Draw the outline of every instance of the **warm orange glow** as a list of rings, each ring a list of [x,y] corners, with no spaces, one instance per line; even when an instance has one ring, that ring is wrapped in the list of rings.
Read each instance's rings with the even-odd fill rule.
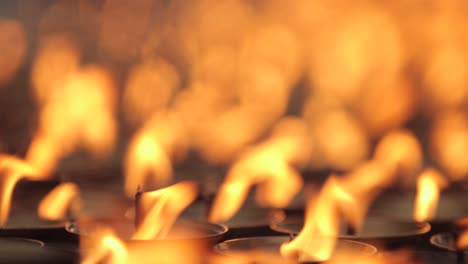
[[[415,186],[416,178],[422,167],[423,157],[422,148],[417,138],[410,131],[404,130],[395,130],[390,132],[389,132],[379,141],[374,154],[374,159],[379,161],[389,169],[396,169],[397,176],[400,177],[401,182],[410,186]]]
[[[339,170],[351,170],[369,156],[370,148],[369,139],[363,127],[353,115],[342,107],[334,98],[316,96],[310,98],[306,103],[303,110],[303,115],[309,126],[314,146],[314,154],[311,163],[311,167],[318,169],[331,168]]]
[[[468,231],[465,231],[461,233],[458,238],[457,244],[456,244],[458,249],[464,249],[468,248]]]
[[[6,224],[9,215],[14,188],[19,180],[23,178],[32,177],[37,174],[37,170],[25,162],[13,156],[1,155],[0,158],[0,170],[2,174],[1,177],[0,184],[0,227]]]
[[[38,210],[38,214],[42,219],[53,220],[62,220],[66,219],[69,213],[73,214],[79,212],[81,205],[79,194],[79,189],[77,185],[73,183],[63,183],[56,187],[43,198],[39,205]]]
[[[134,195],[139,185],[143,190],[152,188],[151,183],[156,186],[160,186],[168,182],[172,176],[172,163],[177,161],[184,157],[187,149],[187,142],[184,129],[177,116],[168,112],[162,112],[155,115],[136,133],[131,142],[126,153],[125,162],[125,192],[130,197]]]
[[[82,257],[81,264],[91,264],[100,263],[104,260],[108,261],[105,263],[116,264],[124,264],[128,263],[128,254],[127,249],[124,243],[116,236],[112,230],[102,228],[104,229],[97,230],[95,234],[93,234],[95,241],[93,241],[94,247],[93,245],[92,250],[85,250],[86,254]]]
[[[468,173],[468,164],[463,160],[468,154],[468,117],[465,112],[459,111],[447,111],[439,114],[435,117],[430,133],[430,154],[437,163],[440,166],[446,171],[448,176],[453,180],[462,180]]]
[[[167,108],[170,101],[180,85],[179,75],[174,67],[161,58],[149,59],[133,67],[128,78],[123,95],[123,105],[124,111],[129,122],[133,125],[140,125],[150,119],[153,114]]]
[[[363,163],[354,170],[335,181],[334,188],[339,208],[348,225],[349,225],[358,231],[363,225],[367,211],[369,207],[379,193],[387,187],[394,183],[395,174],[394,171],[388,169],[378,161],[371,160]]]
[[[320,261],[325,261],[329,259],[333,251],[339,231],[340,217],[340,213],[337,206],[343,199],[343,194],[339,189],[337,181],[334,177],[330,177],[325,184],[318,197],[314,200],[309,201],[307,207],[305,223],[301,231],[292,241],[281,246],[281,253],[284,257],[289,258],[297,259],[302,255],[309,256]]]
[[[115,93],[112,79],[108,71],[100,66],[88,66],[73,73],[68,74],[66,78],[57,83],[46,79],[44,85],[51,88],[41,95],[48,98],[41,107],[39,130],[34,137],[25,159],[39,169],[41,177],[47,177],[61,158],[81,147],[87,150],[97,158],[101,158],[111,153],[117,134],[114,116]]]
[[[23,27],[19,22],[14,20],[0,19],[0,50],[2,51],[0,54],[0,85],[4,84],[12,79],[15,75],[21,66],[25,57],[27,50],[27,44],[26,33]]]
[[[422,172],[418,178],[417,187],[417,192],[414,207],[414,214],[413,216],[416,221],[421,222],[431,220],[435,215],[438,203],[440,193],[441,189],[445,188],[448,184],[447,180],[437,171],[431,168],[426,170]]]
[[[41,105],[47,102],[55,89],[58,89],[56,85],[62,85],[65,79],[72,73],[78,69],[80,61],[81,53],[78,43],[71,35],[55,33],[43,38],[40,41],[39,48],[34,59],[31,71],[31,79],[33,91],[36,99]]]
[[[141,193],[136,202],[136,216],[138,219],[137,228],[132,238],[136,240],[149,240],[157,238],[164,238],[167,234],[181,212],[195,200],[198,193],[198,189],[196,183],[188,181],[185,181],[166,188],[150,192]]]
[[[308,140],[306,127],[303,121],[299,119],[286,117],[279,122],[275,127],[270,137],[263,142],[252,147],[252,149],[244,153],[231,167],[225,180],[216,198],[210,213],[210,220],[215,222],[220,221],[225,221],[232,217],[239,209],[246,198],[248,191],[253,185],[258,184],[257,195],[257,200],[260,204],[265,206],[282,207],[286,206],[302,186],[302,179],[295,167],[300,167],[305,165],[309,161],[310,153],[310,147]]]

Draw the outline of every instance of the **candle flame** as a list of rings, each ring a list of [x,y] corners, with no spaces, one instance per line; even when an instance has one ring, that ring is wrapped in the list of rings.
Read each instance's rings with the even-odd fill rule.
[[[136,205],[137,228],[132,238],[138,240],[149,240],[157,238],[163,238],[167,235],[180,213],[195,200],[198,192],[197,186],[195,182],[188,181],[184,181],[163,189],[150,192],[146,192],[142,193],[137,196]]]
[[[0,226],[5,225],[8,219],[14,187],[16,186],[17,182],[24,178],[33,178],[38,173],[36,169],[25,162],[15,157],[11,156],[4,155],[0,155],[0,170],[2,173],[0,183],[1,184],[0,191]]]
[[[116,264],[123,264],[128,263],[128,252],[124,242],[119,239],[111,229],[103,228],[97,230],[94,236],[93,240],[94,245],[91,250],[85,251],[86,253],[80,262],[83,264],[93,264],[100,263],[104,260],[108,261],[105,263]]]
[[[27,154],[27,160],[40,170],[42,177],[48,176],[61,158],[81,147],[85,148],[97,158],[106,157],[110,152],[116,139],[116,126],[113,114],[115,97],[113,82],[108,71],[100,66],[88,66],[67,74],[63,80],[55,82],[51,81],[45,83],[53,87],[46,91],[46,100],[41,108],[39,130],[34,137]]]
[[[325,261],[329,259],[334,249],[339,231],[340,214],[338,206],[339,201],[343,199],[343,194],[340,190],[338,183],[335,177],[329,177],[319,194],[317,198],[308,202],[307,206],[305,223],[299,234],[290,242],[286,243],[281,246],[281,254],[285,257],[291,259],[297,259],[302,255],[309,256],[320,261]],[[344,197],[349,198],[346,194]]]
[[[185,154],[187,147],[185,132],[181,123],[175,114],[168,112],[162,112],[156,114],[134,135],[126,153],[125,162],[125,191],[128,196],[133,196],[138,186],[145,189],[148,182],[157,183],[159,186],[168,182],[172,176],[172,163],[182,158]]]
[[[64,220],[67,216],[68,213],[76,213],[80,210],[81,204],[79,198],[79,188],[76,184],[72,183],[62,183],[47,194],[41,201],[38,208],[38,214],[42,219],[53,220]]]
[[[431,220],[435,215],[439,199],[441,189],[445,188],[448,184],[447,180],[436,170],[432,168],[430,168],[423,171],[418,178],[417,187],[417,191],[414,208],[414,214],[413,216],[416,221],[421,222]]]
[[[246,198],[248,191],[253,185],[258,184],[257,195],[257,201],[262,205],[277,207],[282,207],[286,206],[302,186],[302,180],[295,167],[300,167],[305,165],[308,161],[310,156],[310,152],[305,124],[302,120],[295,118],[284,118],[277,124],[270,137],[242,155],[231,167],[225,180],[216,198],[209,217],[211,221],[225,221],[232,217],[239,209]]]
[[[456,245],[458,249],[467,249],[468,247],[468,230],[464,230],[458,237],[458,240],[456,241]]]
[[[415,184],[417,175],[420,171],[422,167],[423,157],[421,145],[415,135],[409,131],[401,129],[399,130],[394,130],[387,133],[379,142],[375,149],[374,159],[378,160],[390,170],[395,169],[396,176],[398,176],[402,183],[412,186]]]

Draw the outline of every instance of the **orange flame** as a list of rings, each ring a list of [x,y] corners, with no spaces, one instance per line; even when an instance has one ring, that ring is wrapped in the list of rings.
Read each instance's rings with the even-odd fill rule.
[[[147,60],[138,65],[134,66],[129,74],[123,95],[123,105],[126,116],[130,123],[134,125],[140,125],[144,122],[150,119],[153,114],[167,108],[174,94],[180,85],[179,75],[174,67],[162,59],[156,58]]]
[[[38,214],[42,219],[53,220],[64,220],[69,212],[74,213],[78,212],[81,206],[79,199],[79,189],[77,185],[73,183],[63,183],[56,187],[43,198],[39,205],[38,210]]]
[[[459,236],[457,241],[457,245],[456,243],[458,249],[464,249],[468,248],[468,230],[467,230],[463,232]]]
[[[344,199],[349,201],[349,197],[341,192],[337,181],[334,177],[330,177],[325,184],[318,197],[314,200],[309,201],[307,207],[305,224],[300,233],[292,241],[281,246],[281,253],[284,257],[289,258],[298,259],[302,254],[321,261],[325,261],[329,259],[333,251],[339,231],[340,214],[337,205]]]
[[[390,132],[389,132],[379,141],[374,154],[374,158],[382,163],[390,170],[395,169],[402,182],[413,187],[416,181],[416,177],[422,167],[423,157],[421,145],[415,136],[410,131],[404,130],[395,130]]]
[[[414,210],[414,214],[413,216],[416,221],[421,222],[431,220],[435,215],[438,203],[440,191],[448,185],[448,183],[445,179],[437,170],[431,168],[427,169],[421,173],[418,179],[417,188],[417,193],[415,201]]]
[[[137,222],[137,228],[132,238],[138,240],[150,240],[156,238],[161,238],[165,237],[181,212],[196,199],[198,191],[196,183],[189,181],[184,181],[166,188],[150,192],[141,193],[136,202],[136,217],[138,217]]]
[[[39,131],[35,136],[27,155],[27,161],[37,167],[43,177],[49,175],[54,168],[59,159],[80,147],[84,147],[97,157],[102,157],[110,153],[116,138],[116,126],[113,114],[115,97],[113,82],[107,70],[99,66],[88,66],[66,76],[68,77],[62,82],[48,84],[54,87],[48,91],[48,99],[41,109]]]
[[[98,230],[93,234],[95,237],[95,241],[92,242],[96,245],[90,251],[86,251],[85,250],[86,254],[81,261],[82,264],[91,264],[100,263],[107,258],[109,264],[123,264],[128,263],[128,252],[126,247],[124,243],[115,235],[113,231],[109,229],[102,228]]]
[[[430,153],[434,160],[446,171],[448,176],[453,180],[461,180],[468,174],[468,165],[464,162],[464,158],[468,153],[468,118],[465,112],[459,111],[447,111],[437,115],[433,123],[430,134]]]
[[[0,191],[0,226],[5,225],[8,219],[9,214],[11,205],[11,201],[14,189],[18,181],[24,178],[33,177],[37,174],[37,170],[31,166],[27,163],[15,157],[4,155],[0,155],[0,169],[2,172],[2,177],[0,182],[1,186]]]
[[[241,206],[246,198],[248,191],[253,185],[258,184],[257,200],[260,204],[276,207],[282,207],[286,206],[302,186],[302,178],[293,166],[303,166],[307,163],[310,156],[310,152],[305,124],[302,120],[295,118],[284,118],[277,125],[273,131],[272,135],[265,141],[255,146],[249,151],[242,155],[239,160],[233,164],[228,173],[227,177],[220,190],[215,200],[210,216],[210,221],[225,221],[232,217]]]
[[[174,114],[165,112],[158,113],[151,118],[147,123],[133,138],[126,153],[125,162],[125,191],[128,196],[133,196],[138,186],[146,187],[149,175],[153,181],[160,185],[168,182],[172,176],[172,162],[181,159],[185,154],[187,147],[185,132],[179,120]]]

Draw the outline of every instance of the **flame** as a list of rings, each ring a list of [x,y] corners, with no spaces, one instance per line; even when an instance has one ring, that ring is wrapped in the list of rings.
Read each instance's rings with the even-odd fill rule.
[[[466,230],[465,229],[458,237],[458,241],[457,239],[456,245],[458,249],[464,249],[468,248],[468,231]]]
[[[101,158],[109,154],[116,139],[116,126],[114,118],[114,103],[115,99],[113,82],[107,70],[100,66],[87,66],[67,75],[63,82],[56,82],[48,83],[52,88],[46,92],[48,98],[41,109],[39,130],[34,137],[26,157],[27,161],[38,168],[42,177],[47,177],[55,167],[59,159],[80,147],[84,147],[96,157]]]
[[[132,125],[139,125],[145,121],[149,120],[154,113],[166,109],[175,92],[180,87],[180,78],[175,68],[164,60],[160,58],[149,59],[133,67],[130,71],[123,95],[123,107],[127,118]]]
[[[452,180],[461,180],[468,174],[468,167],[462,158],[467,155],[468,141],[468,118],[465,112],[449,110],[441,113],[436,116],[430,132],[430,154],[438,165],[444,169]]]
[[[282,207],[286,206],[302,186],[302,181],[301,177],[295,168],[303,166],[309,161],[310,153],[305,123],[301,120],[296,118],[286,117],[277,124],[270,137],[242,155],[231,167],[225,180],[215,200],[209,216],[211,222],[225,221],[232,217],[238,210],[246,198],[248,191],[253,185],[258,184],[257,195],[257,201],[261,204],[276,207]]]
[[[0,57],[0,85],[4,84],[11,80],[18,71],[22,64],[26,54],[27,48],[26,32],[25,31],[22,24],[17,21],[8,19],[0,19],[0,50],[2,50]]]
[[[38,210],[38,214],[42,219],[53,220],[62,220],[66,218],[69,212],[73,213],[77,213],[81,206],[79,199],[79,188],[76,184],[72,183],[63,183],[56,187],[43,198],[39,205]]]
[[[39,47],[34,59],[31,71],[31,79],[33,91],[36,99],[41,105],[48,102],[55,89],[58,89],[57,85],[60,85],[69,75],[77,70],[79,66],[81,54],[80,47],[71,35],[63,33],[57,33],[44,37],[40,40]]]
[[[124,242],[119,239],[111,229],[103,228],[98,230],[93,234],[95,238],[94,245],[91,250],[87,250],[85,255],[81,261],[82,264],[91,264],[100,263],[104,260],[109,261],[105,263],[116,264],[123,264],[128,263],[128,252]]]
[[[166,188],[150,192],[141,193],[137,196],[136,205],[137,228],[132,238],[138,240],[149,240],[157,238],[164,238],[167,234],[181,212],[195,200],[198,192],[196,183],[189,181],[184,181]]]
[[[333,251],[339,231],[340,214],[337,206],[339,201],[348,200],[349,202],[349,197],[341,192],[337,180],[333,177],[329,177],[318,197],[314,200],[309,201],[307,206],[305,224],[299,234],[290,242],[282,245],[280,250],[282,255],[287,258],[299,259],[301,255],[305,255],[320,261],[325,261],[329,259]]]
[[[448,183],[442,175],[434,169],[430,168],[423,171],[418,178],[417,187],[417,193],[415,201],[414,210],[414,214],[413,216],[416,221],[421,222],[431,220],[435,215],[438,203],[440,192],[442,188],[446,187]]]
[[[36,169],[29,164],[15,157],[11,156],[4,155],[0,155],[0,169],[2,172],[2,177],[0,182],[1,186],[0,191],[0,226],[5,225],[8,219],[9,214],[11,205],[11,201],[14,189],[18,181],[24,178],[29,178],[33,177],[38,173]]]
[[[374,155],[374,159],[379,161],[383,164],[390,170],[393,168],[396,169],[396,173],[405,184],[412,186],[415,184],[417,174],[421,171],[423,160],[422,148],[417,138],[409,131],[399,129],[401,130],[394,130],[387,133],[378,143]]]
[[[347,111],[334,99],[326,96],[317,95],[309,97],[305,104],[303,111],[304,118],[309,125],[313,142],[316,146],[314,156],[311,162],[311,167],[319,169],[330,168],[341,170],[349,170],[354,168],[368,156],[370,151],[369,140],[366,132],[355,117],[351,113]]]
[[[174,114],[170,112],[162,112],[156,114],[147,122],[145,126],[138,131],[132,139],[127,151],[125,159],[125,191],[128,196],[133,196],[138,186],[146,187],[148,180],[152,180],[159,185],[167,183],[170,179],[172,175],[172,163],[183,158],[187,149],[187,140],[185,135],[185,131],[178,117]]]

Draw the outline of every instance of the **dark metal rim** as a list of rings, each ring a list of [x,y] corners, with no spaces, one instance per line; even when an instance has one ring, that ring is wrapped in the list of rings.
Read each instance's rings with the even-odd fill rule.
[[[421,222],[419,223],[415,222],[415,230],[412,232],[403,232],[396,234],[391,234],[385,235],[385,237],[381,236],[369,235],[358,235],[360,236],[353,235],[349,235],[343,234],[338,236],[338,238],[349,239],[373,239],[392,238],[394,239],[399,238],[403,238],[407,237],[423,235],[427,233],[431,230],[431,225],[426,222]],[[284,222],[274,222],[270,223],[270,228],[275,231],[285,234],[290,235],[297,235],[299,232],[292,232],[286,228],[280,225],[288,222],[286,218]],[[400,222],[403,223],[405,222]]]
[[[192,222],[200,225],[209,226],[213,228],[211,230],[217,229],[212,233],[214,234],[208,234],[204,236],[200,237],[186,238],[181,238],[165,239],[168,240],[184,240],[201,239],[205,239],[216,238],[224,235],[228,232],[229,228],[227,226],[220,224],[216,224],[205,222],[197,221]],[[93,236],[91,235],[82,234],[74,228],[79,226],[76,222],[70,222],[65,226],[65,230],[70,233],[79,236]],[[131,240],[134,241],[143,241],[141,240]]]

